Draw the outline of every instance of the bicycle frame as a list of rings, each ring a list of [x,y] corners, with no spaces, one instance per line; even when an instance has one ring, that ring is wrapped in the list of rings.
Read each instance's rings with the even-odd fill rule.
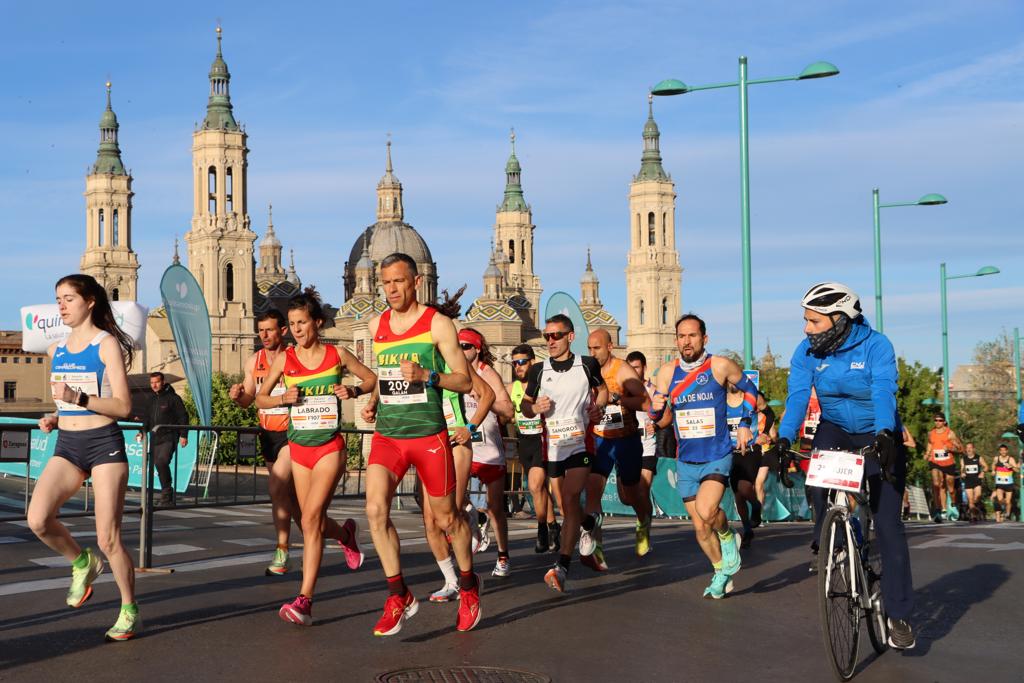
[[[833,489],[829,490],[824,513],[834,508],[840,508],[844,510],[844,528],[847,547],[859,549],[857,553],[848,553],[847,561],[849,568],[851,595],[857,602],[862,609],[869,612],[873,609],[867,592],[868,580],[863,554],[867,552],[870,541],[864,539],[859,547],[853,536],[853,530],[850,515],[856,512],[849,506],[849,498],[853,496],[859,510],[870,503],[864,489],[867,482],[863,482],[861,493],[855,494]],[[834,564],[829,563],[827,568],[826,583],[829,586]],[[847,494],[842,497],[838,494]],[[870,520],[870,510],[868,516]]]

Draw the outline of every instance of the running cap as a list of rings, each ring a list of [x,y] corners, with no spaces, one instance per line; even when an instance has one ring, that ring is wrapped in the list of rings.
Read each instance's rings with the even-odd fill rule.
[[[801,302],[802,307],[826,315],[834,313],[841,313],[854,320],[861,315],[861,308],[858,295],[846,285],[836,282],[824,282],[812,286],[804,295]]]
[[[461,329],[458,334],[458,340],[462,343],[472,344],[479,352],[482,348],[482,344],[483,340],[481,335],[476,331],[468,329]]]

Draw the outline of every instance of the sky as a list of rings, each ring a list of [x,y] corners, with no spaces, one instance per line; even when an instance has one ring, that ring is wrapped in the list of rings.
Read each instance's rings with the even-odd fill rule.
[[[98,121],[105,104],[104,81],[111,79],[123,160],[134,176],[133,245],[140,262],[140,303],[159,306],[158,282],[191,218],[191,133],[205,113],[216,26],[221,21],[235,115],[249,133],[249,210],[253,229],[262,236],[272,201],[275,230],[286,248],[294,249],[298,274],[336,306],[343,302],[342,266],[359,232],[375,220],[375,187],[384,170],[385,140],[392,133],[395,173],[403,183],[406,218],[431,247],[442,289],[468,284],[466,302],[479,295],[514,126],[525,194],[534,211],[536,268],[547,296],[560,289],[577,296],[589,246],[606,308],[625,326],[625,269],[629,240],[628,185],[639,167],[649,87],[670,76],[694,85],[737,80],[737,57],[748,56],[750,79],[795,75],[811,62],[827,59],[841,69],[837,78],[756,85],[749,88],[752,267],[755,356],[769,343],[785,364],[802,335],[800,297],[815,281],[839,280],[859,291],[869,321],[874,317],[871,189],[878,186],[883,203],[910,202],[931,191],[947,196],[947,206],[882,209],[885,330],[899,354],[930,366],[940,365],[939,263],[958,275],[992,264],[1001,274],[949,282],[950,358],[953,366],[970,361],[975,344],[1024,324],[1017,304],[1024,299],[1024,234],[1016,201],[1024,154],[1024,5],[1013,0],[800,3],[778,0],[720,3],[674,0],[639,2],[416,3],[400,0],[390,3],[306,3],[301,10],[278,2],[105,3],[103,13],[83,3],[18,4],[8,8],[0,32],[0,59],[7,67],[0,102],[0,235],[0,328],[17,329],[19,306],[51,301],[55,279],[77,269],[85,241],[84,180],[99,143]],[[708,321],[711,349],[742,348],[738,90],[728,88],[654,100],[664,165],[677,185],[676,236],[682,268],[682,303]]]

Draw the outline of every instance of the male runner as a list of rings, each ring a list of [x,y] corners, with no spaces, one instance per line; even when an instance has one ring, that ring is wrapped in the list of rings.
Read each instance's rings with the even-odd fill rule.
[[[479,596],[482,581],[473,572],[470,542],[471,533],[466,518],[456,507],[454,463],[442,407],[441,391],[445,389],[467,394],[472,388],[469,368],[458,344],[456,330],[452,320],[416,300],[416,287],[422,282],[414,260],[404,253],[393,253],[381,262],[381,283],[390,309],[368,322],[378,367],[378,385],[362,413],[365,420],[376,423],[366,474],[366,510],[372,537],[386,576],[389,593],[382,616],[374,628],[374,635],[387,636],[400,632],[404,620],[416,614],[419,605],[403,579],[400,561],[400,540],[389,515],[396,487],[410,466],[415,466],[424,490],[424,505],[429,505],[438,526],[449,533],[459,569],[460,603],[456,626],[460,632],[475,628],[482,615]],[[444,362],[451,372],[438,372]]]
[[[550,499],[543,440],[543,425],[540,417],[526,417],[522,411],[522,404],[525,393],[525,382],[528,371],[535,361],[535,352],[529,344],[521,344],[512,349],[511,358],[514,381],[505,386],[515,409],[515,433],[520,464],[527,476],[527,484],[532,498],[537,520],[537,537],[535,545],[535,553],[555,552],[559,550],[561,528],[555,520],[554,506]]]
[[[704,321],[694,314],[685,314],[675,324],[676,343],[680,358],[663,366],[657,374],[656,393],[652,400],[651,415],[662,427],[674,424],[677,437],[677,488],[684,502],[688,514],[693,521],[696,539],[714,567],[714,576],[703,596],[719,600],[733,589],[732,578],[741,568],[741,559],[734,535],[721,505],[732,464],[732,446],[726,416],[725,385],[732,384],[749,396],[750,405],[755,403],[756,388],[736,363],[726,357],[709,355],[705,349],[708,338]],[[751,425],[755,415],[751,412],[742,416],[737,431],[737,446],[743,451],[752,441]]]
[[[268,486],[277,543],[273,559],[264,572],[268,576],[280,576],[290,570],[289,551],[290,525],[293,517],[301,530],[301,519],[292,478],[292,469],[287,433],[290,408],[283,406],[275,408],[258,410],[260,430],[259,436],[263,458],[268,465]],[[262,347],[246,360],[243,382],[229,387],[229,398],[242,408],[248,408],[253,402],[277,356],[286,350],[284,336],[287,331],[287,321],[277,309],[272,309],[257,317],[257,331]],[[343,529],[358,530],[355,520],[346,520],[345,528],[327,516],[324,531],[325,537],[336,539],[345,551],[358,553],[357,535]],[[282,396],[286,390],[283,379],[271,391],[270,396]],[[343,536],[348,546],[340,542]]]
[[[751,424],[751,431],[754,439],[744,451],[739,448],[737,432],[744,415],[750,415],[755,409],[755,405],[749,402],[749,396],[730,384],[727,388],[727,420],[733,448],[732,468],[729,477],[730,484],[734,494],[735,504],[743,529],[740,548],[744,549],[750,546],[753,536],[753,529],[760,524],[762,506],[757,497],[754,486],[761,463],[761,450],[757,442],[762,432],[759,425]]]
[[[933,519],[935,523],[942,523],[946,505],[947,490],[953,503],[957,502],[956,483],[957,471],[955,453],[962,452],[963,448],[957,436],[947,424],[944,413],[937,413],[934,417],[935,426],[928,434],[928,445],[926,453],[932,480],[932,497]]]
[[[641,463],[641,477],[638,483],[638,495],[646,500],[651,501],[651,492],[659,455],[658,440],[666,433],[671,435],[671,430],[659,430],[646,408],[635,412],[641,434],[643,449]],[[655,386],[646,376],[647,360],[641,351],[632,351],[626,357],[627,363],[632,367],[643,384],[649,400],[653,397]],[[642,557],[651,551],[650,536],[650,523],[642,531],[638,526],[636,551],[638,556]],[[630,494],[624,490],[619,479],[618,490],[620,500],[632,505]],[[654,504],[652,500],[652,518]]]
[[[593,458],[588,426],[599,419],[608,399],[608,389],[603,380],[598,362],[590,356],[576,357],[569,348],[574,338],[574,325],[567,316],[558,313],[547,320],[543,334],[550,357],[542,363],[532,366],[528,372],[526,393],[522,405],[526,417],[543,416],[547,446],[547,472],[560,492],[564,523],[562,528],[558,561],[544,576],[545,583],[555,591],[564,592],[571,556],[583,516],[580,497],[586,486]],[[592,535],[596,522],[593,516],[587,515],[582,521],[583,533],[580,537],[580,556],[591,555],[596,547]]]
[[[618,481],[626,495],[621,501],[632,506],[637,515],[636,532],[636,554],[641,557],[647,553],[652,508],[649,496],[642,496],[640,487],[643,447],[635,412],[649,405],[646,391],[640,378],[628,363],[614,356],[612,339],[607,330],[597,329],[588,336],[588,350],[601,366],[601,374],[609,393],[608,403],[592,429],[595,436],[595,456],[586,489],[586,514],[596,519],[594,534],[596,545],[594,553],[581,556],[581,563],[597,571],[607,571],[607,566],[603,552],[601,533],[603,514],[601,502],[609,474],[615,467]]]

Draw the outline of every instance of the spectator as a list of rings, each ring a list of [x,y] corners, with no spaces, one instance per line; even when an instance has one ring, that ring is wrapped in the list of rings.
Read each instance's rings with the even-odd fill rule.
[[[154,394],[143,417],[144,428],[150,433],[150,453],[157,471],[161,487],[160,506],[172,506],[174,502],[174,493],[170,462],[175,449],[176,441],[183,447],[187,445],[187,432],[171,429],[163,429],[153,432],[158,425],[178,425],[189,424],[189,418],[183,402],[170,385],[166,383],[163,372],[152,372],[150,376],[150,386]]]

